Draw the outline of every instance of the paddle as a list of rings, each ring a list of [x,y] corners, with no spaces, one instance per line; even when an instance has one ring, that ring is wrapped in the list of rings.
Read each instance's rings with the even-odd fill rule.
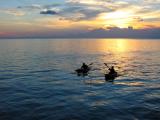
[[[89,70],[91,70],[92,66],[90,66],[94,64],[92,63],[91,62],[88,66]]]
[[[109,68],[110,70],[110,68],[107,63],[103,63]]]
[[[91,63],[87,66],[89,66],[93,65],[93,63]]]
[[[104,63],[109,69],[110,71],[111,68],[106,64],[108,63]],[[118,76],[117,72],[115,70],[115,72],[117,75]]]

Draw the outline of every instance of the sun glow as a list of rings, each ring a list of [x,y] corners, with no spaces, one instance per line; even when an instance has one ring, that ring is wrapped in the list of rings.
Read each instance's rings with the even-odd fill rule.
[[[104,13],[100,15],[103,20],[105,20],[106,26],[111,26],[109,25],[114,26],[121,28],[127,28],[129,25],[130,27],[130,25],[132,21],[132,12],[128,11],[114,11],[116,12]]]
[[[114,11],[116,12],[112,12],[105,15],[107,16],[105,16],[107,20],[108,18],[111,19],[123,19],[128,17],[129,15],[130,17],[130,13],[129,12],[121,11]]]

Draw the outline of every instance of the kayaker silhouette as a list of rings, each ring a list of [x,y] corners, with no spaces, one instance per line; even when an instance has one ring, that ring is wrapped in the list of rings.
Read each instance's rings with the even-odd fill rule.
[[[112,66],[112,67],[107,70],[109,70],[109,74],[113,74],[117,73],[114,68],[114,66]]]
[[[87,71],[89,70],[89,66],[85,63],[83,63],[81,67],[82,70]]]
[[[89,71],[90,71],[91,67],[90,69],[90,65],[94,64],[92,63],[88,65],[86,63],[82,63],[82,66],[78,69],[75,70],[78,76],[87,76]]]
[[[105,75],[105,79],[106,81],[113,80],[117,77],[118,77],[118,73],[115,71],[114,66],[110,67],[106,64],[108,63],[103,63],[108,67],[109,73],[106,73]]]

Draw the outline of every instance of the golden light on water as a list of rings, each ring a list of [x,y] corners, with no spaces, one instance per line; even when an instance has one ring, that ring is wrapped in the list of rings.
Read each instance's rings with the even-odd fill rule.
[[[72,52],[74,48],[74,52],[77,53],[86,53],[86,52],[91,54],[100,53],[109,54],[107,53],[112,54],[120,56],[119,54],[127,53],[134,51],[143,51],[147,49],[151,50],[155,50],[159,49],[159,43],[155,42],[156,41],[151,42],[143,41],[139,42],[139,40],[127,39],[94,39],[88,40],[82,39],[84,40],[68,40],[64,42],[62,43],[64,44],[59,44],[58,39],[55,43],[55,41],[50,41],[51,43],[50,42],[51,47],[50,48],[57,51],[66,53],[67,52]],[[59,45],[61,45],[61,47],[55,49],[54,44],[57,43]],[[151,46],[155,46],[156,47],[151,47]],[[129,54],[125,54],[127,55]]]
[[[126,52],[130,50],[132,44],[129,44],[132,42],[125,39],[113,39],[115,40],[111,39],[103,39],[98,41],[99,45],[97,46],[96,44],[96,49],[98,49],[98,51],[108,52],[113,53],[117,53]],[[133,44],[135,47],[136,49],[136,45],[134,42]]]
[[[127,51],[127,50],[129,46],[127,41],[125,40],[117,40],[116,43],[116,48],[115,48],[117,52],[123,52]]]

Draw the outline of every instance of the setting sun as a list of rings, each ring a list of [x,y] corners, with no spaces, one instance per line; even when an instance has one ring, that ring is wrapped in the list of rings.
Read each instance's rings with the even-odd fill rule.
[[[105,18],[108,19],[121,19],[128,18],[130,15],[130,13],[125,11],[117,11],[113,12],[106,14]]]
[[[127,28],[129,25],[130,27],[130,25],[132,21],[131,17],[132,15],[132,13],[128,11],[114,11],[116,12],[105,13],[101,14],[100,17],[102,19],[105,21],[106,26],[115,26],[121,28]]]

